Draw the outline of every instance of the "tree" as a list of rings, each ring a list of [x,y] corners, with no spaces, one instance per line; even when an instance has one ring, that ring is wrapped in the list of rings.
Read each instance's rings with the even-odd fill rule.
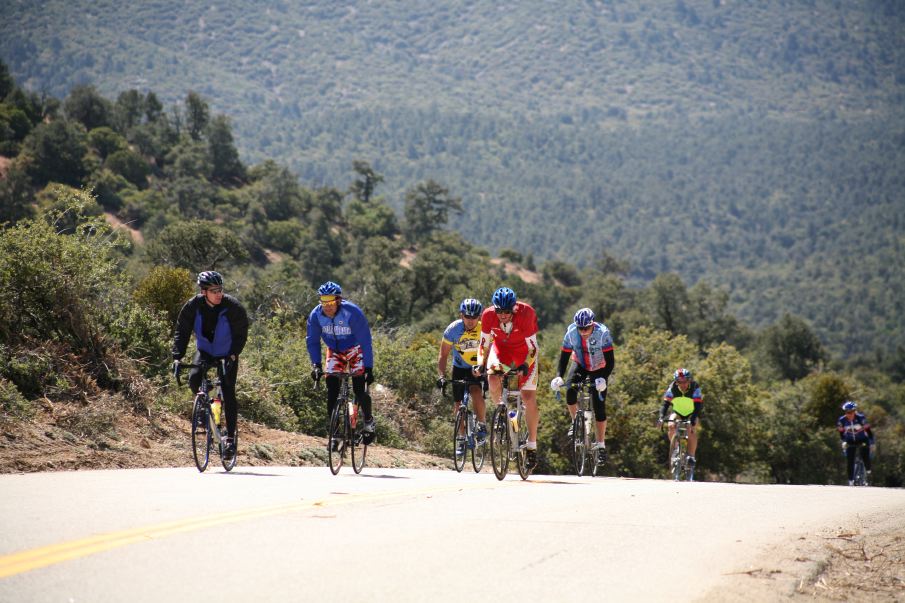
[[[216,270],[229,261],[242,261],[248,256],[247,251],[238,236],[228,229],[212,222],[201,220],[195,220],[167,225],[147,247],[147,254],[152,263],[184,268],[194,272],[206,270]]]
[[[194,92],[189,92],[185,101],[186,113],[186,125],[188,129],[188,133],[192,140],[199,141],[207,130],[210,118],[210,113],[209,106],[200,95]]]
[[[378,184],[384,180],[383,176],[374,171],[371,167],[369,163],[365,161],[355,160],[353,163],[353,169],[360,176],[350,186],[349,191],[355,199],[365,204],[369,203]]]
[[[147,177],[150,173],[150,167],[143,157],[128,149],[114,151],[105,161],[105,166],[113,172],[122,176],[128,181],[140,189],[145,189],[148,185]]]
[[[176,268],[168,266],[155,266],[146,277],[140,281],[133,294],[133,299],[139,304],[155,312],[165,314],[167,323],[171,325],[175,324],[179,311],[186,300],[190,298],[195,289],[194,275],[185,268]]]
[[[34,200],[31,183],[25,170],[18,161],[13,161],[8,168],[4,178],[0,179],[0,225],[6,222],[15,223],[20,220],[31,217],[33,213],[32,204]]]
[[[80,85],[73,88],[63,104],[64,111],[68,117],[83,124],[85,129],[89,131],[99,127],[111,125],[112,104],[98,92],[92,85]]]
[[[657,275],[649,287],[647,295],[648,304],[654,319],[654,326],[668,331],[674,334],[686,333],[689,323],[687,310],[688,304],[688,292],[680,277],[674,273],[662,273]]]
[[[437,230],[441,230],[447,223],[450,211],[461,213],[462,207],[461,198],[449,196],[449,190],[432,180],[428,180],[407,191],[405,197],[405,206],[404,213],[406,222],[405,229],[406,239],[413,244],[424,240]]]
[[[222,184],[239,184],[245,181],[245,169],[239,159],[238,152],[235,147],[229,119],[223,115],[217,115],[212,120],[207,130],[209,153],[212,165],[211,178]]]
[[[87,138],[84,128],[78,123],[67,120],[55,120],[48,123],[39,124],[23,142],[22,152],[27,158],[27,170],[34,184],[38,186],[43,186],[52,181],[77,186],[81,184],[88,172],[84,162],[84,157],[88,149]]]
[[[806,322],[802,318],[785,313],[779,322],[767,328],[761,335],[761,346],[766,356],[767,360],[782,378],[794,381],[804,377],[824,360],[825,354],[822,344]]]
[[[120,93],[113,107],[113,121],[120,132],[127,132],[137,125],[140,125],[145,114],[146,105],[144,96],[137,89],[131,89]]]
[[[128,145],[125,139],[111,128],[104,126],[89,131],[88,136],[88,140],[90,144],[98,153],[102,159],[106,159],[111,153],[127,149]]]
[[[0,100],[4,99],[5,97],[15,89],[15,82],[9,71],[8,66],[0,59]]]

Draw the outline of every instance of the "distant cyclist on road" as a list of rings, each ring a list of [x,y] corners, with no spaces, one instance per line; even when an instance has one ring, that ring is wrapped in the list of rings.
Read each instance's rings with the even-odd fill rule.
[[[462,301],[459,307],[460,318],[450,323],[444,331],[439,350],[437,365],[437,387],[442,390],[446,384],[446,371],[450,351],[453,351],[453,366],[451,374],[455,413],[464,398],[465,385],[456,381],[465,381],[469,383],[468,387],[477,422],[475,435],[478,443],[482,443],[486,438],[485,403],[483,396],[483,378],[474,374],[481,337],[481,314],[484,306],[476,299],[468,298]],[[464,450],[456,450],[456,454],[464,454]]]
[[[678,418],[690,420],[690,425],[688,429],[688,466],[693,469],[696,464],[695,454],[697,443],[696,427],[700,418],[703,406],[703,397],[699,384],[693,380],[691,370],[680,368],[674,372],[673,381],[667,389],[663,397],[663,403],[657,425],[662,425],[664,419],[668,420],[668,433],[669,441],[672,442],[676,429],[675,422]],[[684,405],[686,399],[690,398],[692,402],[690,406],[679,407],[674,401],[681,398]],[[666,414],[671,404],[674,410],[667,418]]]
[[[481,320],[481,343],[478,354],[476,373],[487,371],[489,392],[494,403],[500,404],[502,396],[502,376],[509,368],[517,368],[520,374],[519,385],[526,413],[526,420],[529,432],[526,444],[526,466],[531,470],[537,465],[537,436],[539,417],[536,394],[538,371],[537,317],[534,309],[526,303],[517,301],[516,293],[509,287],[499,287],[492,296],[493,307],[484,310]]]
[[[176,322],[172,352],[175,370],[186,352],[193,331],[196,338],[197,351],[192,364],[198,364],[203,361],[211,365],[225,359],[225,372],[222,383],[223,405],[225,409],[228,435],[224,447],[225,458],[232,458],[236,453],[235,439],[237,423],[236,383],[238,368],[238,359],[247,341],[249,321],[246,310],[235,297],[224,293],[222,275],[214,271],[204,271],[197,276],[197,283],[202,292],[189,300],[182,308]],[[199,369],[191,369],[188,380],[193,396],[199,391],[203,376]]]
[[[360,403],[365,421],[363,432],[364,442],[369,445],[374,439],[376,426],[372,412],[372,402],[366,387],[374,382],[372,338],[368,322],[360,308],[353,303],[343,299],[340,285],[328,280],[318,288],[319,304],[310,312],[307,323],[306,345],[312,363],[311,378],[316,381],[326,373],[327,399],[327,426],[338,398],[340,387],[340,373],[349,370],[356,400]],[[326,370],[322,363],[320,340],[326,344]]]
[[[854,485],[854,467],[856,450],[860,448],[863,462],[868,478],[871,472],[871,459],[870,448],[873,443],[874,438],[871,427],[864,414],[858,410],[858,405],[852,401],[847,401],[841,406],[844,413],[837,421],[837,426],[846,456],[847,462],[848,485]]]
[[[615,364],[613,339],[608,328],[604,325],[595,321],[595,315],[590,308],[582,308],[576,312],[564,336],[556,377],[550,383],[551,389],[557,391],[565,384],[563,379],[570,357],[576,365],[566,393],[567,409],[574,420],[577,411],[578,389],[586,376],[595,383],[590,389],[596,421],[597,449],[597,464],[604,464],[607,458],[605,439],[607,420],[606,410],[607,382]]]

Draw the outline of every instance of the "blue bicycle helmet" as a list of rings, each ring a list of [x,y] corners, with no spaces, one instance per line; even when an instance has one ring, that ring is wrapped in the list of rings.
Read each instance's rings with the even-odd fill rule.
[[[494,292],[491,300],[494,307],[503,310],[511,310],[515,307],[517,299],[516,293],[511,288],[505,287],[501,287]]]
[[[857,410],[858,406],[855,402],[851,401],[846,401],[842,406],[842,410],[845,412],[849,412]]]
[[[582,308],[576,312],[573,318],[574,323],[579,327],[587,327],[593,324],[595,317],[593,311],[589,308]]]
[[[465,317],[472,318],[476,318],[480,316],[484,306],[476,299],[472,298],[465,298],[460,305],[459,310]]]
[[[342,290],[339,284],[332,281],[327,281],[321,285],[318,289],[318,295],[336,295],[338,296],[342,294]]]
[[[678,380],[681,377],[688,380],[692,380],[692,373],[688,369],[682,368],[678,368],[674,373],[674,380]]]
[[[199,273],[197,279],[197,283],[201,288],[215,287],[213,286],[222,287],[223,285],[223,279],[221,273],[214,271],[204,271]]]

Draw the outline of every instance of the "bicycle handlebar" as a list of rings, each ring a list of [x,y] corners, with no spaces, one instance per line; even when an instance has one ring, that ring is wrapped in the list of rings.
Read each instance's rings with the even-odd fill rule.
[[[223,375],[226,371],[226,358],[213,362],[215,363],[210,363],[202,360],[202,362],[197,364],[191,363],[184,363],[178,360],[174,361],[177,363],[174,371],[177,384],[181,386],[182,384],[180,376],[183,371],[195,369],[200,369],[202,373],[205,373],[212,368],[217,367]]]

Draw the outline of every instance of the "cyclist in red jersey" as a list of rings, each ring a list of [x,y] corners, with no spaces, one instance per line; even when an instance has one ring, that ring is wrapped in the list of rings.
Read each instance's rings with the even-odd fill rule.
[[[501,287],[492,296],[493,307],[484,310],[481,320],[481,343],[478,353],[478,362],[475,368],[476,373],[487,371],[489,392],[493,403],[500,403],[502,395],[502,374],[511,368],[516,368],[520,371],[519,385],[526,412],[526,417],[529,434],[526,446],[526,463],[532,470],[537,464],[537,434],[539,419],[536,392],[538,377],[537,317],[534,309],[526,303],[517,301],[516,293],[508,287]]]

